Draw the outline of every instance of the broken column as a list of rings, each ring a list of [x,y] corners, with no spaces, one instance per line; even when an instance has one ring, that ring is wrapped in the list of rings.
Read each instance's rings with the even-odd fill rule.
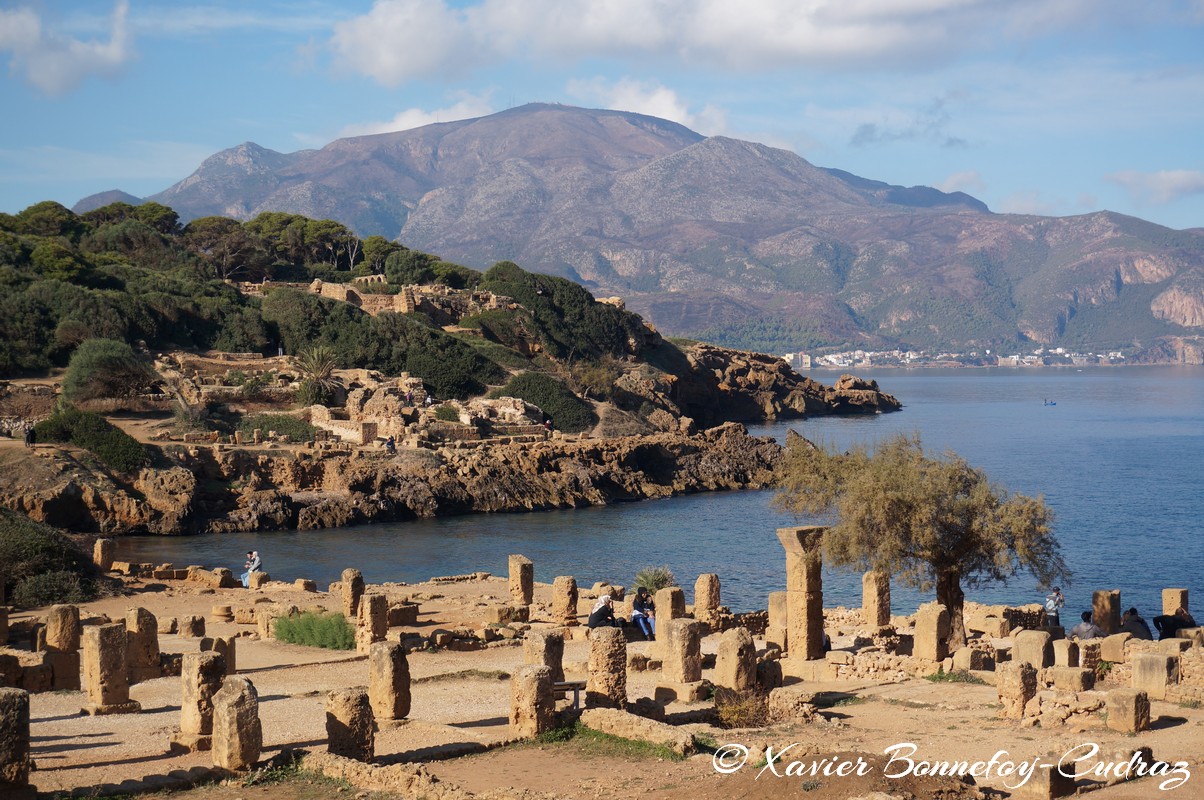
[[[1107,635],[1116,634],[1120,629],[1120,614],[1121,594],[1119,590],[1098,590],[1093,592],[1092,608],[1093,612],[1093,621]]]
[[[129,699],[128,668],[126,654],[126,629],[122,623],[99,625],[84,628],[82,640],[83,646],[82,656],[84,685],[90,702],[82,711],[92,715],[127,713],[135,713],[141,710],[140,703]]]
[[[1002,706],[1001,717],[1012,719],[1023,719],[1026,705],[1036,696],[1037,686],[1037,670],[1029,663],[1004,662],[996,666],[996,683],[999,700]]]
[[[341,585],[343,604],[343,614],[349,623],[353,623],[357,619],[360,600],[365,591],[365,585],[363,577],[358,569],[348,568],[343,571]]]
[[[590,649],[588,665],[589,675],[586,690],[585,706],[590,707],[626,708],[627,700],[626,690],[627,666],[626,640],[622,629],[614,627],[601,627],[590,630]]]
[[[823,658],[823,640],[822,561],[820,549],[825,528],[817,526],[777,528],[777,535],[786,552],[788,621],[787,645],[792,660],[814,660]]]
[[[753,638],[746,628],[738,627],[727,631],[721,636],[716,662],[713,682],[719,686],[723,686],[739,691],[754,688],[756,684],[756,648]]]
[[[882,571],[871,570],[864,573],[862,580],[863,600],[862,611],[865,625],[873,627],[884,627],[890,625],[891,613],[890,574]]]
[[[411,705],[410,674],[404,647],[395,642],[379,642],[372,644],[369,654],[369,699],[375,720],[397,720],[407,718]]]
[[[574,626],[578,624],[577,614],[578,590],[575,578],[571,576],[557,576],[553,582],[551,608],[550,612],[553,624],[569,626]]]
[[[1170,588],[1162,590],[1162,615],[1174,615],[1177,609],[1181,607],[1188,611],[1188,602],[1189,598],[1188,589],[1184,588]]]
[[[663,684],[656,687],[657,700],[679,700],[690,702],[702,699],[703,693],[701,678],[701,643],[702,625],[696,621],[684,619],[670,620],[663,628],[662,656],[663,660],[662,673]]]
[[[48,611],[45,626],[45,651],[42,662],[50,667],[53,690],[65,690],[76,691],[81,688],[80,675],[80,659],[81,627],[79,609],[75,605],[53,605]]]
[[[262,748],[262,729],[259,717],[257,692],[251,681],[243,677],[228,677],[223,680],[221,688],[213,698],[212,751],[214,765],[229,770],[246,770],[254,766],[259,759]]]
[[[766,643],[767,647],[776,647],[780,650],[785,651],[787,643],[788,611],[788,593],[784,591],[770,592],[768,598],[768,624],[765,634]]]
[[[709,623],[717,612],[721,603],[721,587],[719,576],[715,574],[701,574],[696,581],[694,589],[694,618]]]
[[[213,698],[221,688],[225,677],[225,661],[219,654],[211,651],[183,653],[181,671],[181,681],[182,693],[180,719],[180,728],[171,738],[172,750],[190,752],[210,750],[212,741],[214,705]]]
[[[28,691],[12,688],[0,688],[0,797],[13,800],[34,800],[36,793],[35,788],[29,785],[29,774],[34,763],[30,757],[30,708]]]
[[[93,556],[94,564],[103,572],[111,571],[115,556],[115,544],[114,540],[105,538],[95,540],[93,551]]]
[[[948,657],[948,639],[951,629],[948,612],[941,603],[932,602],[921,605],[917,612],[913,640],[912,657],[938,662]]]
[[[511,682],[511,705],[509,717],[510,730],[513,735],[521,737],[533,737],[553,729],[556,723],[555,706],[552,684],[551,672],[547,666],[525,665],[515,670]]]
[[[360,616],[356,634],[357,651],[361,653],[369,652],[373,643],[384,641],[388,633],[388,599],[384,594],[376,593],[370,593],[363,597],[360,606]]]
[[[551,673],[551,679],[553,683],[564,681],[563,663],[564,637],[560,632],[546,631],[537,631],[533,629],[527,632],[523,642],[524,662],[531,665],[548,667]]]
[[[199,615],[185,615],[178,618],[179,626],[177,634],[184,638],[200,638],[205,636],[206,630],[204,617]]]
[[[374,719],[368,692],[364,686],[327,692],[326,705],[326,728],[328,739],[328,752],[363,762],[371,762],[374,757]]]
[[[161,677],[160,650],[158,639],[158,620],[148,609],[137,607],[127,610],[125,623],[127,632],[127,660],[129,679],[131,685]]]
[[[200,650],[216,652],[224,658],[227,676],[237,673],[237,657],[236,648],[237,636],[231,635],[224,637],[207,637],[202,639],[200,643]]]
[[[529,606],[533,601],[534,579],[533,561],[520,554],[509,555],[508,565],[509,569],[509,591],[514,605]]]
[[[659,589],[654,595],[654,602],[658,627],[674,619],[684,618],[685,614],[685,599],[683,590],[676,585]]]

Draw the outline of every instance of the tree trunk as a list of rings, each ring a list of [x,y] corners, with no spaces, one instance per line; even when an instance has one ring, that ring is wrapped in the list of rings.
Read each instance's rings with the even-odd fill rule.
[[[948,644],[950,654],[955,652],[966,644],[966,637],[964,621],[964,604],[965,596],[960,585],[960,574],[957,570],[938,574],[936,587],[937,601],[945,607],[950,619],[950,633]]]

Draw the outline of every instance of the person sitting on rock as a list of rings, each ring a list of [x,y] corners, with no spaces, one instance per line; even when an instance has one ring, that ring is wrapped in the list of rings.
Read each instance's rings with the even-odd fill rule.
[[[597,601],[592,609],[587,623],[589,628],[593,628],[605,626],[612,627],[618,627],[620,623],[615,616],[613,606],[613,600],[609,594],[603,594]]]
[[[1153,622],[1160,635],[1159,640],[1175,638],[1180,629],[1198,627],[1195,621],[1186,608],[1179,606],[1173,615],[1162,615],[1154,617]]]
[[[262,562],[257,551],[247,551],[247,560],[244,566],[246,571],[242,574],[241,578],[242,584],[245,588],[249,587],[249,580],[251,572],[257,572],[262,570]]]
[[[1130,633],[1134,639],[1150,640],[1154,639],[1147,623],[1140,616],[1136,608],[1132,607],[1123,614],[1120,631]]]
[[[639,587],[633,600],[632,621],[648,641],[655,641],[655,605],[647,587]]]
[[[389,436],[386,440],[384,444],[385,449],[387,454],[392,455],[396,454],[396,444],[395,440],[393,436]]]
[[[1092,613],[1089,611],[1084,611],[1081,615],[1081,623],[1073,627],[1069,633],[1069,637],[1081,640],[1100,638],[1105,636],[1104,631],[1092,622]]]

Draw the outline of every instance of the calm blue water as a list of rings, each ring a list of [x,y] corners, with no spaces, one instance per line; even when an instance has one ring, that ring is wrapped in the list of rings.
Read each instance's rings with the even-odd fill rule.
[[[899,432],[919,432],[929,451],[952,449],[1013,491],[1043,495],[1056,514],[1055,529],[1075,578],[1065,589],[1069,611],[1089,607],[1092,589],[1120,588],[1124,605],[1136,605],[1147,618],[1160,611],[1162,587],[1181,586],[1204,592],[1198,580],[1204,548],[1199,529],[1204,512],[1200,478],[1204,473],[1204,368],[1192,367],[1018,370],[886,370],[871,376],[906,404],[901,413],[861,418],[825,418],[753,428],[756,433],[784,438],[788,428],[842,449],[856,442],[872,443]],[[736,611],[765,607],[767,592],[784,588],[784,559],[774,528],[810,522],[774,511],[769,492],[716,493],[591,509],[465,517],[330,530],[179,538],[143,537],[121,539],[118,551],[138,561],[225,565],[240,571],[245,550],[258,548],[273,578],[310,577],[322,584],[336,580],[344,567],[358,567],[369,582],[420,581],[432,576],[484,570],[504,576],[509,553],[522,553],[535,561],[537,581],[571,573],[586,587],[598,579],[629,585],[637,568],[668,564],[692,598],[692,582],[701,571],[720,574],[724,601]],[[1030,576],[1020,575],[1009,584],[969,591],[970,599],[1024,604],[1042,598]],[[860,603],[860,575],[827,570],[824,587],[826,606]],[[907,613],[928,597],[896,585],[893,590],[895,611]]]

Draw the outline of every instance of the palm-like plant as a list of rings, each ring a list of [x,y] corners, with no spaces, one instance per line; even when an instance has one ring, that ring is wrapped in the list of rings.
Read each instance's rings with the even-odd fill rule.
[[[326,345],[315,345],[302,349],[294,358],[294,364],[302,379],[298,396],[306,406],[315,403],[327,404],[341,385],[341,381],[333,374],[338,367],[336,356],[333,349]]]

